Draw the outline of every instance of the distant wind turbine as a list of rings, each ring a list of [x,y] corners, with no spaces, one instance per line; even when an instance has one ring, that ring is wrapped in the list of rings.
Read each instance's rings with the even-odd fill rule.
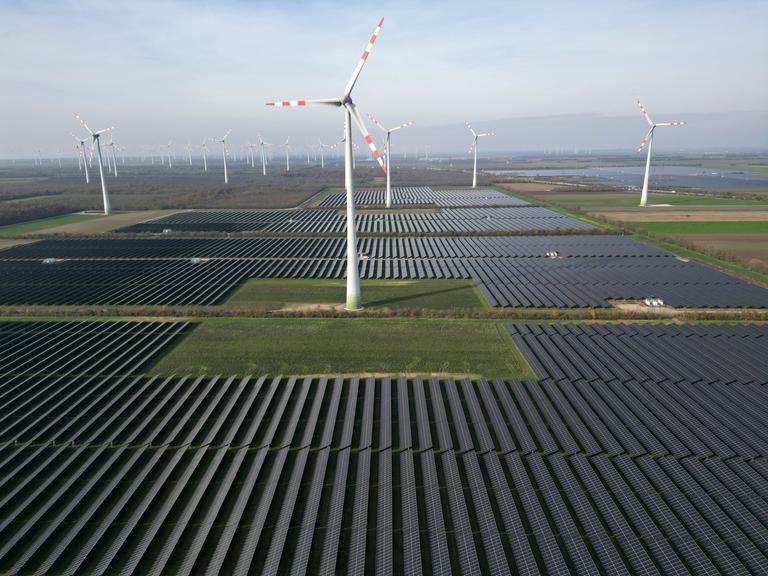
[[[90,181],[89,178],[88,166],[85,143],[87,140],[87,138],[81,138],[72,133],[72,135],[78,142],[80,148],[82,152],[82,161],[84,168],[85,172],[86,184],[89,184]]]
[[[204,140],[201,147],[202,151],[202,155],[204,167],[204,172],[207,172],[207,149],[208,151],[206,139]]]
[[[645,207],[647,203],[648,189],[650,168],[652,147],[654,132],[657,127],[676,126],[685,125],[687,122],[679,121],[660,123],[654,123],[651,119],[642,103],[638,99],[637,103],[640,109],[650,126],[649,130],[641,142],[637,152],[641,152],[647,144],[647,158],[643,185],[639,207]]]
[[[230,128],[222,138],[218,139],[213,139],[213,140],[222,144],[222,150],[224,165],[224,183],[227,184],[229,180],[228,181],[227,160],[227,156],[226,139],[231,132]]]
[[[469,151],[474,154],[473,175],[473,182],[472,187],[473,189],[477,187],[477,157],[478,139],[482,137],[490,136],[494,136],[494,132],[486,133],[476,133],[471,126],[468,121],[464,123],[473,135],[473,141]]]
[[[361,309],[360,294],[359,267],[356,242],[354,193],[352,124],[353,120],[362,134],[366,143],[374,155],[382,170],[386,172],[386,168],[383,160],[359,113],[352,100],[351,93],[381,29],[384,19],[382,18],[375,29],[357,65],[344,89],[342,97],[326,99],[267,102],[268,106],[286,107],[291,106],[324,105],[342,108],[344,115],[345,153],[345,179],[347,199],[347,216],[346,220],[347,236],[347,280],[346,309],[354,311]]]
[[[289,142],[290,138],[291,137],[287,138],[284,144],[281,144],[278,146],[284,148],[285,152],[286,164],[286,172],[290,172],[290,163],[289,161],[291,148]]]
[[[265,150],[265,148],[272,146],[272,144],[264,141],[259,134],[259,144],[261,155],[262,168],[262,172],[265,177],[266,173],[266,166],[267,160]]]
[[[369,119],[377,126],[386,133],[385,151],[386,165],[386,208],[391,208],[392,202],[391,179],[390,181],[391,169],[390,163],[391,151],[390,137],[392,132],[414,125],[414,121],[410,121],[390,129],[385,128],[370,114],[368,114]]]
[[[81,117],[77,113],[75,116],[85,129],[88,131],[92,138],[92,146],[96,149],[98,161],[103,199],[103,207],[105,215],[111,215],[111,210],[106,181],[103,168],[103,163],[100,142],[100,138],[101,134],[108,132],[115,128],[112,126],[95,132],[91,130]]]

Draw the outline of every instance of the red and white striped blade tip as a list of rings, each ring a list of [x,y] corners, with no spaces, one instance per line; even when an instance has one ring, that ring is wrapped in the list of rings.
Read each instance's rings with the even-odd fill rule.
[[[306,100],[294,100],[292,101],[281,101],[267,102],[266,104],[267,106],[280,107],[303,106],[306,106]]]

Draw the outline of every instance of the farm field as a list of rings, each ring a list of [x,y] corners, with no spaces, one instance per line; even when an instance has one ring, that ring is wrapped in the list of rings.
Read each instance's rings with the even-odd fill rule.
[[[3,227],[0,227],[0,236],[14,236],[32,233],[37,233],[42,231],[51,232],[58,228],[74,224],[79,225],[85,222],[90,222],[99,218],[99,215],[83,214],[69,214],[67,215],[21,223]]]
[[[328,374],[382,373],[438,375],[455,374],[522,379],[528,379],[534,376],[500,322],[471,320],[400,319],[281,318],[277,319],[208,319],[200,323],[189,336],[151,369],[154,374],[188,373],[195,374]]]
[[[650,231],[663,234],[674,234],[723,235],[744,234],[757,235],[768,234],[768,219],[764,220],[738,221],[660,221],[638,222],[636,226]]]
[[[484,299],[472,280],[361,280],[362,305],[368,308],[387,308],[396,310],[421,309],[475,311],[489,309]],[[278,279],[251,279],[244,284],[224,303],[226,307],[260,304],[276,309],[302,310],[317,307],[328,309],[339,308],[345,294],[346,280]]]

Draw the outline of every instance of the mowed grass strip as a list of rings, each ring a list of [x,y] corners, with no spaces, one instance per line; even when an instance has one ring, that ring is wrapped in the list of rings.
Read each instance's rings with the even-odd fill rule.
[[[413,309],[428,309],[474,311],[489,309],[487,302],[472,280],[361,280],[362,305],[367,308],[389,308],[394,310]],[[232,307],[261,304],[273,309],[335,305],[345,303],[346,280],[288,279],[252,279],[245,283],[224,305]]]
[[[438,319],[372,319],[352,318],[292,319],[205,319],[149,371],[153,374],[261,374],[332,375],[345,374],[442,375],[477,377],[496,377],[521,380],[536,378],[500,321]]]
[[[1,227],[0,228],[0,236],[13,236],[47,229],[64,225],[76,223],[102,218],[102,215],[94,214],[70,214],[61,216],[37,220]]]
[[[655,233],[670,234],[768,234],[768,221],[665,221],[633,222],[634,225]]]

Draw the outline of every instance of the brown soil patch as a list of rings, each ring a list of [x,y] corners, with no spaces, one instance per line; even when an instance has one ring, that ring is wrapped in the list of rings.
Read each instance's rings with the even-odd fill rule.
[[[604,210],[592,212],[609,218],[629,222],[678,221],[763,221],[768,220],[768,209],[745,209],[731,210],[718,208],[716,209],[710,208],[702,210],[696,210],[688,209],[682,210],[678,208],[672,209],[664,207],[656,207],[636,211],[632,210],[610,211]]]
[[[345,310],[343,304],[329,304],[307,303],[292,303],[281,308],[280,311],[298,312],[305,311],[310,312],[331,311],[335,311],[337,312]]]
[[[32,243],[38,241],[34,239],[8,238],[0,238],[0,250],[11,247],[19,245]]]
[[[696,247],[705,247],[711,251],[726,253],[733,255],[746,264],[764,271],[768,271],[768,234],[676,234],[671,236],[693,243]]]
[[[635,300],[609,300],[610,305],[622,311],[630,313],[639,313],[656,315],[661,318],[671,318],[688,315],[692,313],[703,314],[711,314],[714,316],[719,316],[725,311],[736,316],[742,316],[749,318],[755,313],[755,309],[722,308],[718,309],[700,308],[682,308],[678,309],[669,306],[651,307]],[[630,318],[627,322],[634,322]]]

